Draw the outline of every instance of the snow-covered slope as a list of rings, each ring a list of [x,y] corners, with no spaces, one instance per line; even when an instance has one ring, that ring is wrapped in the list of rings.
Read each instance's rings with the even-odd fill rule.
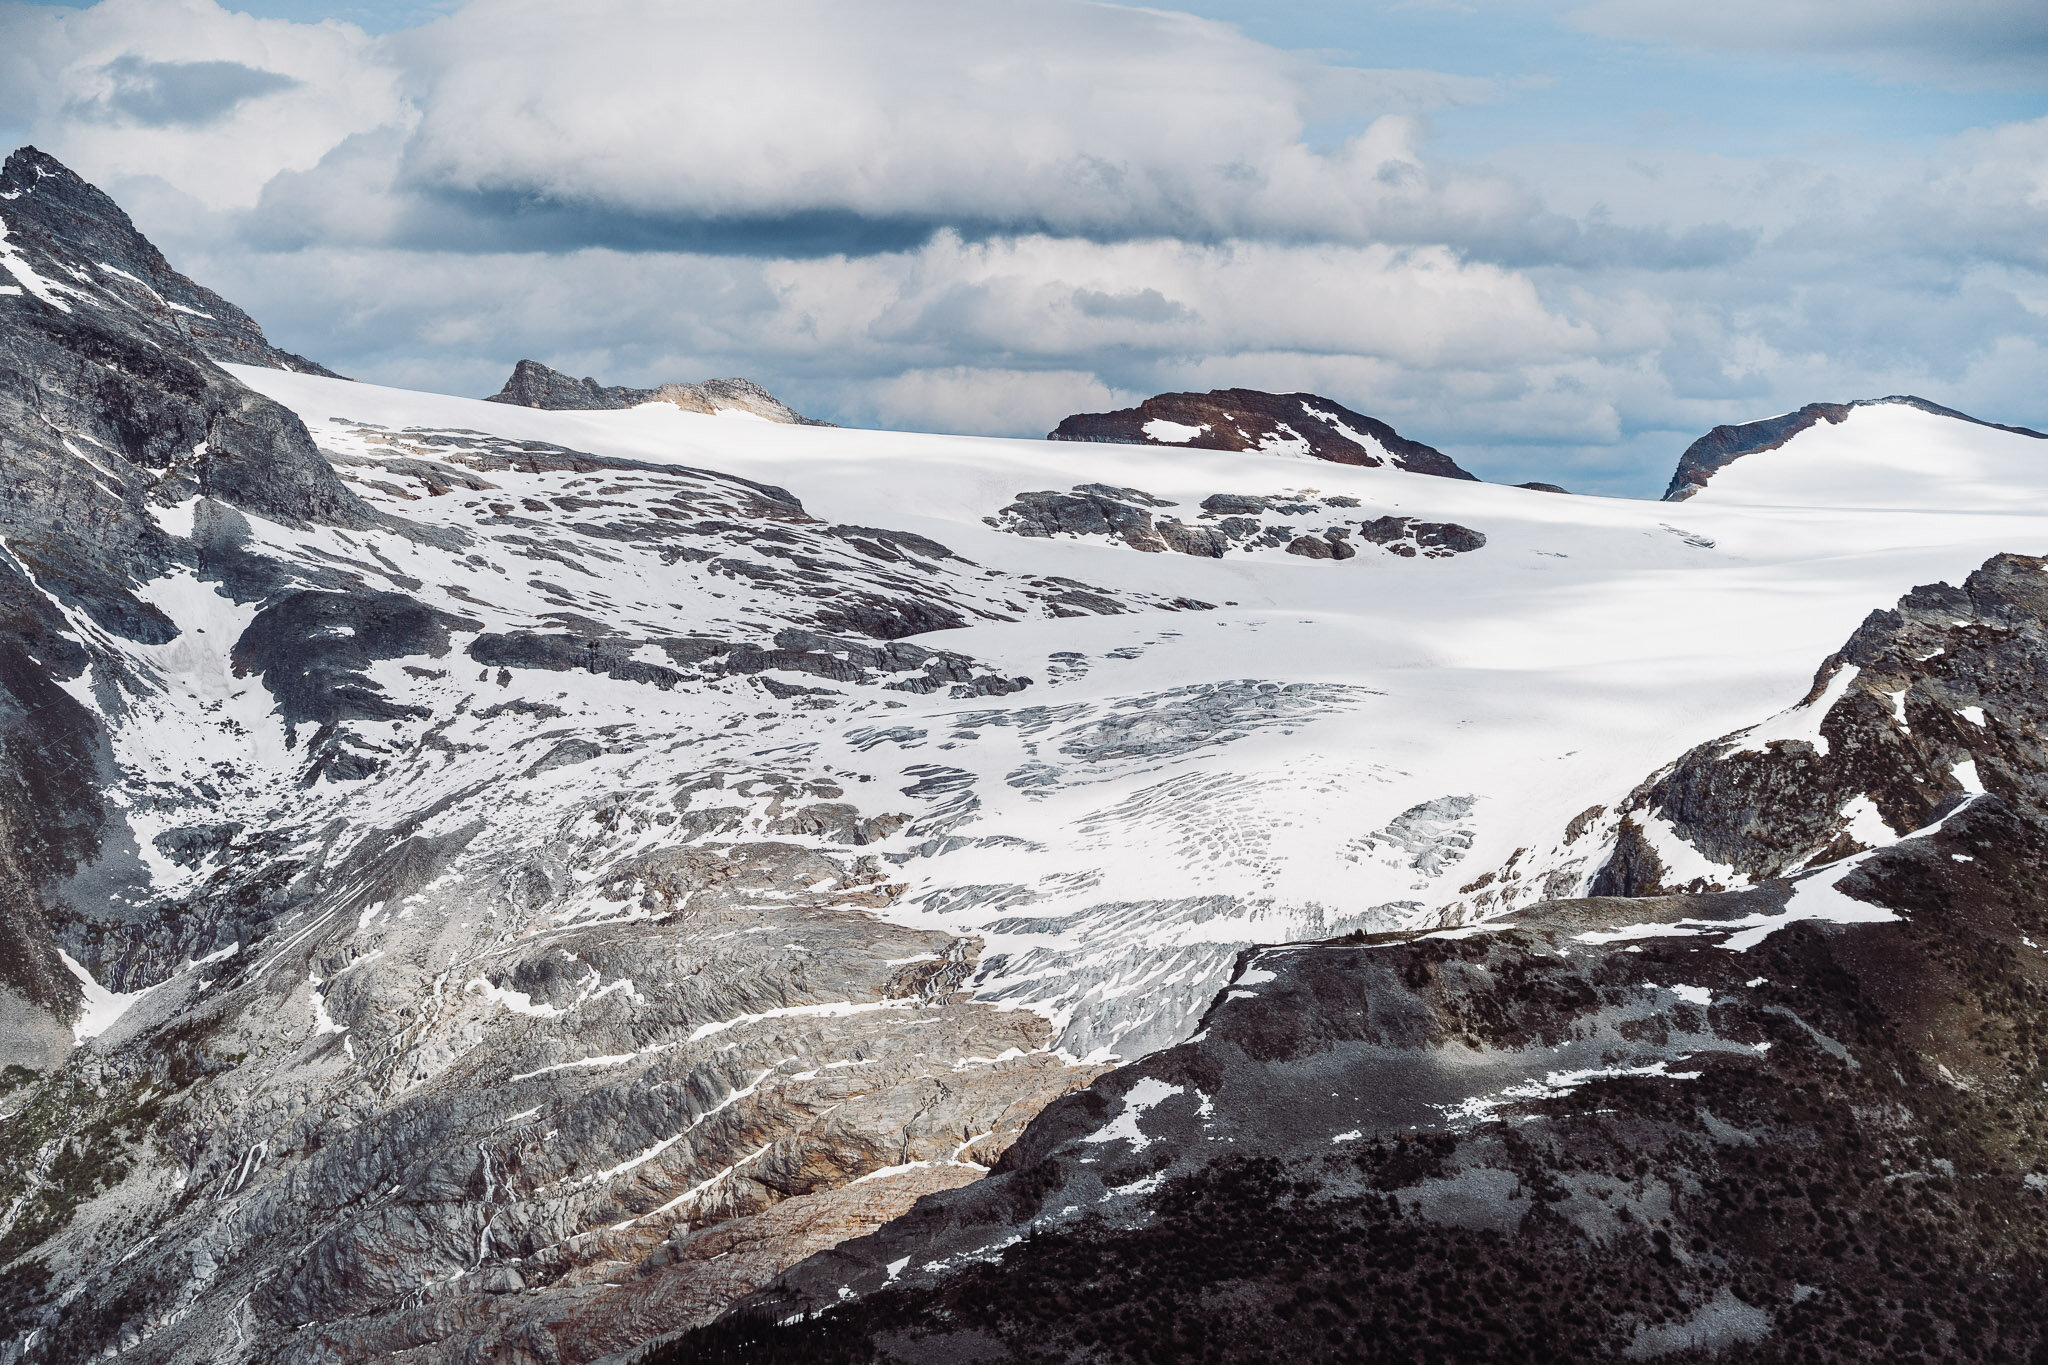
[[[792,699],[764,712],[778,746],[941,817],[893,842],[910,888],[893,914],[987,940],[982,992],[1050,1010],[1073,1052],[1133,1055],[1181,1036],[1241,944],[1430,923],[1582,890],[1601,851],[1597,838],[1559,848],[1570,817],[1616,798],[1668,757],[1804,695],[1815,659],[1869,610],[1915,584],[1960,575],[1995,551],[2048,545],[2048,470],[2033,439],[1897,406],[1869,407],[1732,467],[1685,507],[1547,494],[1373,469],[1260,461],[1223,453],[788,428],[646,407],[619,413],[537,413],[267,371],[238,370],[239,377],[300,413],[327,450],[372,451],[342,418],[382,429],[477,430],[649,463],[714,469],[795,490],[811,514],[833,523],[890,526],[928,537],[1007,581],[1070,577],[1140,602],[1192,598],[1216,609],[989,621],[918,638],[1034,685],[1001,698]],[[1363,516],[1418,515],[1479,529],[1484,548],[1445,559],[1367,552],[1345,561],[1141,553],[1108,539],[1014,537],[984,522],[1018,493],[1090,483],[1140,490],[1190,516],[1212,493],[1349,495]],[[709,601],[665,579],[649,581],[632,606],[678,632],[710,633]],[[641,726],[692,726],[704,695],[627,688]],[[463,582],[529,625],[550,607],[486,569]],[[625,606],[618,573],[595,564],[599,579],[559,575],[579,612]],[[410,516],[472,517],[496,492],[403,503],[358,482],[358,491]],[[476,615],[476,605],[451,597],[435,605]],[[729,748],[760,747],[752,725]]]

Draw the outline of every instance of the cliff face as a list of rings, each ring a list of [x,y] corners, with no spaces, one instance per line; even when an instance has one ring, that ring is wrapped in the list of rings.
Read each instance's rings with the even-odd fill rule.
[[[1178,1358],[1698,1359],[2025,1359],[2048,1343],[2048,1100],[2048,758],[2037,743],[2048,660],[2048,561],[2001,555],[1958,588],[1926,587],[1872,618],[1822,671],[1815,741],[1737,734],[1693,752],[1644,792],[1687,791],[1690,837],[1753,873],[1744,889],[1669,893],[1655,885],[1538,906],[1483,926],[1250,951],[1194,1036],[1047,1108],[986,1181],[924,1201],[898,1222],[799,1266],[741,1315],[684,1341],[672,1360],[733,1342],[805,1348],[818,1360],[1076,1360]],[[1850,837],[1836,827],[1848,802],[1874,806]],[[1823,685],[1838,666],[1875,691]],[[774,1328],[796,1310],[823,1308],[825,1318]]]
[[[1384,466],[1467,481],[1476,478],[1436,449],[1403,437],[1389,425],[1311,393],[1273,394],[1243,388],[1199,393],[1168,393],[1149,398],[1135,408],[1066,417],[1047,438],[1051,440],[1173,445],[1194,449],[1248,451],[1299,456],[1364,467]]]

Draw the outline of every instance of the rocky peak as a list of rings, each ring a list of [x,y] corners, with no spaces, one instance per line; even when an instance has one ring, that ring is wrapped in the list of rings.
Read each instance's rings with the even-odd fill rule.
[[[706,414],[736,409],[784,424],[819,426],[833,425],[803,416],[754,382],[744,378],[711,379],[698,384],[670,383],[651,389],[601,385],[595,378],[577,379],[532,359],[521,359],[499,393],[489,397],[486,401],[550,410],[620,410],[651,402],[669,402],[684,410]]]
[[[7,256],[35,252],[56,256],[65,268],[56,275],[57,288],[67,296],[82,287],[164,324],[210,360],[333,376],[333,372],[306,358],[271,346],[259,325],[245,311],[176,271],[112,198],[54,158],[30,145],[14,151],[0,168],[0,224],[4,224]]]
[[[485,401],[549,410],[615,410],[633,407],[653,399],[654,390],[606,386],[589,377],[577,379],[532,359],[521,359],[499,392]]]
[[[1476,481],[1475,477],[1438,450],[1403,437],[1388,424],[1311,393],[1276,394],[1246,389],[1227,389],[1202,393],[1182,392],[1157,395],[1130,409],[1068,416],[1047,436],[1050,440],[1181,446],[1185,448],[1293,455],[1364,467],[1388,466],[1409,472]]]
[[[2026,428],[1988,422],[1915,396],[1897,395],[1842,403],[1813,403],[1786,414],[1750,422],[1717,426],[1685,449],[1662,499],[1666,501],[1684,501],[1702,490],[1714,474],[1743,456],[1781,448],[1795,436],[1821,423],[1840,424],[1856,408],[1896,404],[1978,425],[2045,439],[2048,435]]]

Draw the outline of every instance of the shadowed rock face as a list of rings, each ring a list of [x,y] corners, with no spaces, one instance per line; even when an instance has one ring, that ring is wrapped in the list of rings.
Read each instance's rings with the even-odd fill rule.
[[[1838,425],[1857,407],[1900,403],[1922,411],[2011,432],[2048,439],[2044,434],[2024,428],[1986,422],[1915,396],[1897,395],[1884,398],[1858,400],[1848,403],[1815,403],[1776,417],[1747,423],[1717,426],[1686,449],[1662,498],[1666,501],[1684,501],[1706,486],[1714,474],[1743,456],[1779,448],[1799,434],[1823,421]]]
[[[1337,463],[1370,467],[1389,466],[1407,471],[1465,480],[1476,478],[1436,449],[1403,437],[1387,424],[1312,393],[1272,394],[1245,388],[1197,393],[1168,393],[1149,398],[1136,408],[1066,417],[1047,437],[1052,440],[1174,445],[1194,449],[1267,452],[1302,455]]]
[[[18,1026],[0,1029],[0,1064],[45,1062],[65,1051],[79,986],[57,957],[49,921],[71,917],[68,888],[82,877],[93,886],[87,902],[134,877],[101,857],[108,759],[101,721],[59,684],[87,676],[107,686],[124,671],[74,618],[117,640],[153,645],[171,642],[179,629],[133,587],[178,567],[199,568],[197,546],[174,541],[158,523],[161,510],[200,496],[293,525],[363,526],[375,520],[320,457],[296,416],[236,383],[214,360],[328,372],[271,347],[247,315],[177,273],[106,196],[46,155],[25,147],[0,166],[0,255],[9,284],[0,302],[0,530],[9,548],[0,572],[0,1015]]]
[[[708,414],[723,410],[741,410],[770,420],[794,425],[825,426],[833,425],[802,416],[757,384],[743,378],[714,379],[698,384],[668,383],[652,389],[604,386],[592,378],[575,379],[529,358],[519,361],[502,390],[485,401],[552,410],[622,410],[650,402],[669,402],[684,410]]]
[[[694,1334],[655,1361],[701,1359],[721,1348],[862,1361],[1347,1358],[1634,1360],[2030,1359],[2048,1344],[2048,881],[2048,762],[2037,743],[2048,561],[2001,555],[1957,587],[1923,588],[1868,620],[1835,660],[1863,670],[1817,719],[1827,743],[1744,754],[1740,734],[1695,751],[1641,793],[1670,794],[1682,774],[1693,821],[1682,831],[1755,875],[1745,889],[1552,901],[1483,927],[1252,950],[1193,1036],[1048,1107],[985,1182],[925,1199],[896,1223],[805,1262],[728,1320]],[[1834,825],[1851,791],[1897,823],[1875,846],[1843,842]],[[827,1317],[776,1327],[797,1309],[823,1306]],[[1884,690],[1904,684],[1904,724]]]

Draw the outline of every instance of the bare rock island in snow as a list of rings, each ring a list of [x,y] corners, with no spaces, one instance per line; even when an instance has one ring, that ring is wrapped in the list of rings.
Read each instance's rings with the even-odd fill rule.
[[[698,384],[670,383],[647,389],[600,385],[594,378],[575,379],[532,359],[521,359],[500,392],[485,401],[549,410],[621,410],[652,402],[668,402],[685,411],[709,414],[725,411],[747,413],[770,421],[813,426],[832,425],[799,414],[754,382],[743,378],[711,379]]]
[[[248,315],[174,271],[109,198],[32,148],[0,174],[0,1362],[203,1362],[800,1360],[1391,1359],[2035,1359],[2048,1345],[2048,891],[2047,486],[2038,438],[1913,399],[1827,406],[1714,432],[1683,457],[1673,506],[1480,483],[1434,450],[1314,395],[1164,395],[1128,412],[1068,419],[1053,443],[825,428],[741,381],[619,390],[524,362],[494,401],[351,383],[272,345]]]
[[[1388,424],[1311,393],[1273,394],[1246,388],[1165,394],[1149,398],[1135,408],[1068,416],[1048,436],[1048,440],[1166,445],[1205,450],[1250,451],[1303,456],[1345,465],[1392,468],[1460,480],[1476,479],[1435,448],[1403,437]]]
[[[1309,559],[1344,561],[1358,556],[1358,542],[1398,556],[1440,558],[1479,549],[1487,543],[1483,533],[1459,525],[1391,515],[1364,517],[1359,498],[1306,492],[1275,496],[1218,493],[1203,498],[1192,522],[1154,510],[1178,505],[1138,490],[1086,483],[1066,492],[1027,492],[986,520],[989,525],[1021,536],[1047,538],[1062,536],[1110,539],[1149,554],[1168,551],[1216,559],[1229,553],[1280,550]]]

